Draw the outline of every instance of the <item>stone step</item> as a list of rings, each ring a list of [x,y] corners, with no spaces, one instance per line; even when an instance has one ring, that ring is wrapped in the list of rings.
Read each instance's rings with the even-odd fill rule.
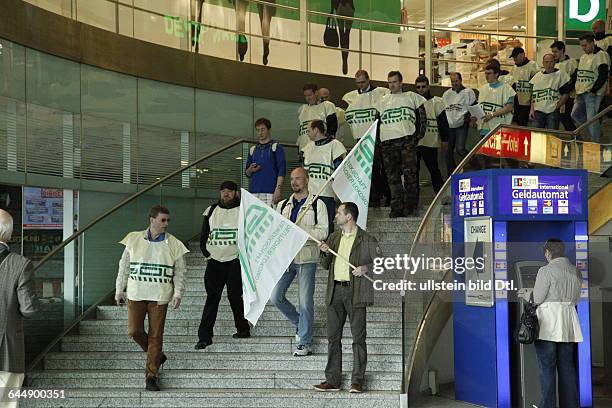
[[[116,335],[127,336],[127,321],[123,320],[103,320],[101,321],[84,321],[79,324],[79,335]],[[278,321],[278,325],[266,324],[259,322],[257,326],[251,329],[252,336],[270,336],[293,337],[295,334],[295,329],[290,323]],[[200,321],[178,320],[168,320],[165,329],[165,335],[187,335],[196,336]],[[402,329],[400,324],[392,325],[389,323],[368,322],[367,329],[367,334],[368,338],[379,337],[395,337],[400,338]],[[230,336],[236,332],[233,321],[217,321],[214,329],[215,335],[228,335]],[[313,336],[327,336],[327,329],[324,323],[315,321],[313,329]],[[351,334],[348,322],[344,327],[343,336],[348,339],[351,338]],[[407,325],[407,330],[412,330],[416,329],[416,323],[412,323]]]
[[[210,353],[195,350],[190,352],[178,352],[168,353],[168,360],[164,365],[163,370],[200,370],[204,369],[229,370],[257,370],[261,372],[285,370],[298,371],[312,370],[320,372],[324,371],[327,361],[327,353],[314,354],[303,358],[294,357],[288,353]],[[143,368],[146,357],[144,353],[124,352],[64,352],[62,353],[49,353],[45,358],[44,366],[46,370],[84,370],[88,369],[111,370],[119,370]],[[368,354],[367,369],[369,373],[384,372],[396,372],[401,373],[401,356],[396,356],[392,359],[387,355]],[[352,359],[343,358],[343,370],[351,371],[353,363]]]
[[[292,354],[297,344],[293,337],[252,337],[248,339],[234,339],[230,336],[215,336],[213,344],[204,351],[208,353],[249,353],[255,355],[259,353],[279,353]],[[71,352],[86,352],[90,351],[107,352],[140,352],[141,350],[137,344],[129,338],[125,337],[105,336],[66,336],[61,343],[62,351]],[[368,354],[382,354],[391,355],[395,358],[401,354],[401,338],[367,338]],[[196,334],[188,336],[164,336],[164,351],[170,354],[174,352],[194,352],[194,346],[197,341]],[[326,337],[314,337],[311,346],[313,353],[327,354],[328,342]],[[342,343],[343,353],[352,354],[352,343],[345,339]]]
[[[127,319],[127,309],[122,307],[112,306],[99,306],[97,312],[97,320]],[[380,322],[389,321],[401,321],[401,312],[399,308],[395,311],[384,311],[384,312],[368,310],[367,315],[368,321],[376,321]],[[202,308],[190,309],[180,309],[167,315],[167,320],[185,319],[190,320],[197,320],[201,319],[202,313]],[[279,320],[286,321],[284,315],[274,307],[267,307],[262,314],[260,319],[264,321]],[[230,320],[234,318],[230,308],[228,307],[218,311],[217,319],[222,320]],[[318,307],[315,311],[315,315],[322,316],[326,313],[326,308],[322,307]]]
[[[61,407],[76,407],[81,408],[106,407],[110,408],[125,407],[133,408],[180,407],[190,407],[213,408],[223,407],[246,408],[275,407],[293,408],[316,407],[335,407],[368,408],[374,406],[381,408],[394,408],[398,406],[399,396],[397,391],[371,391],[361,394],[351,394],[347,392],[323,393],[311,390],[240,389],[226,389],[222,390],[197,388],[191,389],[168,389],[164,386],[162,391],[154,393],[146,391],[141,387],[121,390],[101,390],[97,387],[89,389],[66,390],[65,394],[66,398],[61,400]],[[38,400],[27,400],[19,405],[25,407],[57,407],[60,400],[36,399]]]
[[[204,294],[205,292],[204,280],[202,277],[198,278],[189,276],[185,284],[185,290],[184,295],[191,295]],[[317,280],[315,275],[315,294],[320,293],[318,294],[324,295],[327,288],[327,276],[325,276],[325,279],[319,279]],[[298,283],[296,278],[289,287],[287,293],[293,293],[298,291]]]
[[[159,374],[160,384],[165,388],[195,388],[220,389],[227,388],[254,389],[312,390],[312,385],[319,383],[324,380],[324,372],[311,370],[281,371],[239,370],[167,370],[163,367]],[[55,389],[80,389],[85,388],[110,389],[143,388],[144,384],[143,359],[137,368],[126,370],[52,370],[32,372],[32,387]],[[401,372],[373,372],[366,371],[366,388],[372,390],[399,391],[401,384]],[[346,370],[343,374],[343,388],[350,386],[350,372]]]

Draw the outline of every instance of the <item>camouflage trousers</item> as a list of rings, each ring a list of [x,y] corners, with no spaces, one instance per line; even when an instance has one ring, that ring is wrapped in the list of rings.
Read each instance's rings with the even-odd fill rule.
[[[391,195],[391,207],[392,211],[401,212],[411,212],[417,208],[419,199],[419,195],[417,173],[417,151],[416,147],[418,142],[417,138],[413,136],[409,136],[382,142],[382,153],[384,166]]]

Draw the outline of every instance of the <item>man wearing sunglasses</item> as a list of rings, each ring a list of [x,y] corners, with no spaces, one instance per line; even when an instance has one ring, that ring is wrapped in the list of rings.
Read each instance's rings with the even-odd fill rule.
[[[177,238],[166,232],[170,218],[168,209],[160,205],[154,205],[149,212],[149,227],[144,231],[130,232],[120,243],[126,246],[119,264],[115,298],[117,305],[128,303],[128,334],[147,354],[145,373],[146,389],[150,391],[160,391],[157,376],[160,367],[167,359],[162,350],[164,326],[169,302],[175,310],[180,306],[182,294],[184,290],[185,264],[183,257],[189,251]],[[144,331],[144,319],[148,316],[149,326],[148,331]]]

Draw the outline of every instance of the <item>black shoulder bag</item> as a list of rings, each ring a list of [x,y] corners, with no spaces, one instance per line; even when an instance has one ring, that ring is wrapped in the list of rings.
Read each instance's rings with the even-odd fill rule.
[[[323,41],[326,46],[335,48],[339,46],[339,35],[337,27],[336,18],[328,15],[324,35]],[[329,13],[332,14],[334,11],[333,7]]]
[[[522,344],[531,344],[538,338],[539,332],[539,321],[536,313],[537,305],[530,301],[525,307],[524,311],[521,316],[519,324],[515,332],[515,339]]]

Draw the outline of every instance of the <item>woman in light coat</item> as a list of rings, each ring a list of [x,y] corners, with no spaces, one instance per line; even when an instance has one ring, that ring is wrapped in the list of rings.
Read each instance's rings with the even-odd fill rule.
[[[576,305],[580,298],[582,279],[576,268],[565,256],[565,247],[562,241],[551,237],[544,245],[544,254],[548,262],[546,266],[542,267],[538,272],[533,292],[533,300],[538,305],[537,312],[540,328],[538,338],[535,342],[536,353],[540,370],[540,381],[542,397],[538,408],[553,408],[557,407],[556,398],[556,374],[559,373],[559,400],[562,407],[579,407],[578,385],[575,358],[575,343],[582,342],[583,338],[576,309]]]

